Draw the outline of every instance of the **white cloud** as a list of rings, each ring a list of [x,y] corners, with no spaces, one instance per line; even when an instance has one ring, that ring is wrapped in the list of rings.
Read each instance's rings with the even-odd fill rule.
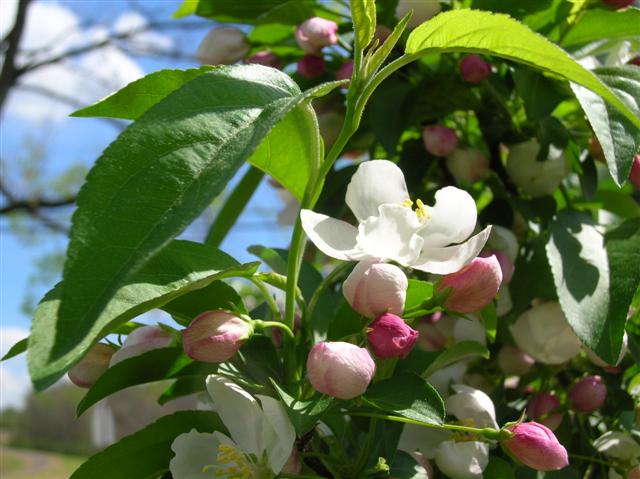
[[[30,391],[31,387],[27,371],[26,360],[24,355],[16,358],[0,363],[0,411],[8,406],[17,407],[22,406],[26,394]],[[28,336],[28,330],[17,327],[2,327],[0,330],[0,356],[2,356],[18,341]]]
[[[0,327],[0,357],[5,355],[14,344],[23,339],[29,335],[29,331],[23,328],[17,327]]]

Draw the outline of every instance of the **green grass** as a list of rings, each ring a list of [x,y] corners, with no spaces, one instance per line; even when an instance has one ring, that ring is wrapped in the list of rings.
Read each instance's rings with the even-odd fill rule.
[[[14,449],[8,450],[3,447],[0,451],[0,476],[3,479],[68,479],[70,476],[86,458],[77,456],[21,449]]]

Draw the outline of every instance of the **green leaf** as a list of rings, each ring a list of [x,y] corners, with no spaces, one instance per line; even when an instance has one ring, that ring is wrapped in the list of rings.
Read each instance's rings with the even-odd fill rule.
[[[27,337],[20,340],[13,345],[9,350],[0,360],[0,361],[4,361],[10,359],[23,353],[27,350],[29,337]]]
[[[409,279],[404,309],[409,310],[420,307],[423,303],[431,299],[433,295],[434,289],[433,283],[415,279]]]
[[[212,247],[187,241],[173,241],[144,267],[119,288],[93,324],[68,327],[59,314],[62,283],[48,293],[38,307],[32,326],[30,345],[28,352],[29,371],[34,385],[38,390],[44,389],[55,382],[101,338],[132,318],[168,303],[181,295],[205,286],[217,279],[236,276],[252,276],[257,268],[257,263],[242,265],[226,254]]]
[[[391,467],[390,476],[396,479],[430,479],[430,475],[426,469],[422,465],[418,464],[412,456],[406,452],[402,451],[398,451]]]
[[[217,370],[217,364],[195,363],[185,355],[181,346],[155,349],[124,360],[110,367],[87,392],[77,406],[76,415],[80,416],[89,408],[102,399],[116,392],[132,386],[154,382],[177,377],[212,374]]]
[[[177,19],[185,17],[194,14],[198,6],[199,0],[183,0],[183,1],[179,8],[173,13],[172,18]]]
[[[290,395],[284,390],[272,379],[272,384],[283,402],[288,415],[296,431],[297,436],[301,437],[310,431],[329,409],[333,402],[333,398],[328,396],[323,396],[316,394],[313,399],[306,401],[301,401]]]
[[[241,358],[241,362],[237,360],[234,365],[238,368],[243,377],[240,379],[249,379],[259,384],[269,384],[270,380],[274,380],[281,383],[283,379],[283,367],[274,345],[273,340],[269,337],[255,333],[242,347],[238,353]]]
[[[248,37],[251,44],[276,45],[283,43],[288,39],[293,36],[294,32],[293,26],[277,24],[267,24],[263,25],[258,25],[251,30]]]
[[[516,89],[523,100],[527,116],[531,120],[540,120],[550,115],[559,103],[567,98],[567,95],[559,90],[557,83],[548,78],[540,72],[525,68],[518,67],[514,69],[513,73]]]
[[[429,53],[461,51],[495,55],[553,73],[588,88],[602,97],[618,109],[636,125],[640,127],[640,118],[636,117],[620,99],[613,93],[593,74],[574,61],[566,52],[529,28],[506,15],[473,10],[453,10],[438,15],[414,29],[407,40],[406,53],[417,56]]]
[[[376,49],[368,55],[365,66],[364,77],[368,78],[383,64],[397,43],[405,29],[407,24],[411,17],[411,13],[407,15],[397,23],[389,37]]]
[[[298,0],[252,0],[248,2],[236,1],[200,0],[196,11],[198,15],[225,23],[264,24],[275,23],[296,25],[311,17],[319,15],[333,20],[338,17],[325,10],[315,6],[313,2],[302,2]]]
[[[215,69],[211,66],[203,66],[199,68],[184,70],[175,69],[169,70],[162,70],[152,73],[129,84],[123,88],[90,106],[78,110],[71,114],[72,117],[104,117],[134,120],[138,118],[150,108],[187,83],[205,73]]]
[[[589,215],[568,211],[561,212],[550,227],[551,236],[546,248],[560,302],[568,321],[583,344],[591,349],[606,362],[613,364],[617,361],[622,342],[628,308],[640,280],[640,220],[630,220],[606,235],[602,234]]]
[[[363,396],[364,400],[371,405],[384,411],[410,419],[430,424],[443,424],[445,416],[444,403],[435,389],[422,378],[417,375],[402,373],[371,385]]]
[[[72,474],[71,479],[156,479],[169,470],[169,462],[172,456],[171,445],[174,439],[181,434],[187,433],[194,429],[200,432],[207,432],[220,431],[226,434],[226,429],[217,415],[213,412],[201,411],[180,411],[160,419],[154,423],[131,435],[91,457]]]
[[[479,356],[485,359],[489,359],[490,354],[487,348],[478,342],[472,341],[461,341],[439,353],[437,357],[432,361],[423,373],[422,376],[427,378],[439,370],[467,358]]]
[[[158,404],[163,405],[173,400],[192,394],[205,391],[206,387],[206,375],[192,375],[180,377],[173,382],[160,396],[158,399]]]
[[[497,457],[491,457],[486,469],[483,472],[483,479],[515,479],[514,471],[512,466],[507,462]]]
[[[374,0],[351,0],[351,13],[353,20],[353,26],[355,33],[355,48],[361,51],[367,47],[373,38],[376,27],[376,6]]]
[[[498,321],[495,303],[493,302],[483,308],[480,312],[480,317],[484,325],[489,342],[492,343],[495,341],[497,330],[498,325]]]
[[[640,150],[640,128],[634,124],[609,105],[598,95],[580,86],[572,85],[573,90],[583,109],[602,147],[612,178],[620,186],[627,180],[635,154]],[[601,80],[619,96],[636,115],[640,116],[640,68],[633,66],[602,68],[595,70]]]
[[[636,8],[630,8],[623,11],[614,11],[607,9],[590,9],[584,12],[562,38],[560,44],[565,47],[580,45],[602,39],[610,40],[618,38],[636,37],[640,36],[640,10]]]
[[[411,84],[401,79],[390,78],[379,86],[372,95],[366,114],[374,134],[387,153],[390,158],[396,156],[398,143],[403,133],[411,120],[407,114],[407,103],[414,100],[411,94],[415,90]]]

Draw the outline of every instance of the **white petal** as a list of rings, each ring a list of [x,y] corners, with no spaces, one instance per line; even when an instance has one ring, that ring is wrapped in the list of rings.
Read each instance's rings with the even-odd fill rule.
[[[481,391],[472,387],[460,384],[456,384],[451,387],[456,393],[446,399],[445,404],[447,412],[463,422],[468,419],[472,419],[474,427],[491,427],[498,429],[494,404],[488,395]]]
[[[438,448],[435,453],[435,461],[440,470],[446,474],[451,478],[458,479],[471,479],[482,478],[482,473],[488,464],[489,454],[489,448],[487,443],[479,442],[464,442],[444,441]]]
[[[216,411],[234,440],[243,451],[261,457],[265,449],[265,445],[263,441],[264,429],[264,415],[256,399],[238,385],[223,377],[214,374],[207,377],[206,383],[207,389],[214,402]]]
[[[491,231],[491,226],[488,227],[462,244],[440,248],[424,248],[419,258],[409,266],[415,269],[441,275],[457,272],[479,254],[487,240]]]
[[[174,479],[210,479],[215,477],[213,469],[203,473],[203,469],[207,466],[215,465],[218,452],[219,442],[214,434],[206,433],[200,433],[194,429],[187,433],[179,435],[172,443],[171,448],[175,455],[170,462],[169,469]]]
[[[395,204],[399,205],[409,197],[403,173],[397,165],[387,160],[374,160],[361,163],[352,178],[347,188],[346,202],[360,223],[371,216],[377,216],[379,206],[386,204]]]
[[[456,343],[464,341],[474,341],[483,345],[486,346],[486,330],[482,322],[478,320],[471,320],[460,317],[455,319],[452,336]]]
[[[416,425],[406,424],[403,429],[399,442],[398,449],[411,453],[418,451],[422,453],[428,460],[434,457],[435,451],[442,442],[450,439],[451,435],[450,431],[442,430],[432,429]]]
[[[426,222],[424,228],[419,233],[424,239],[425,248],[430,247],[442,247],[464,241],[473,233],[477,218],[477,212],[474,200],[466,191],[450,186],[438,190],[435,195],[435,205],[428,208],[429,218]]]
[[[328,256],[341,260],[355,260],[366,259],[366,257],[356,246],[356,240],[358,232],[355,227],[343,221],[332,218],[309,210],[303,209],[300,213],[301,223],[304,230],[307,235],[317,248]]]
[[[419,256],[422,246],[422,238],[415,233],[420,227],[420,222],[415,214],[410,208],[399,205],[386,204],[379,207],[379,215],[368,219],[359,225],[357,240],[358,247],[369,255],[384,261],[393,260],[405,265],[410,264]]]
[[[458,383],[462,381],[467,371],[468,367],[467,362],[458,362],[445,367],[437,371],[429,377],[426,380],[437,390],[441,397],[445,398],[449,397],[449,387],[451,383]]]
[[[271,470],[277,475],[286,463],[291,454],[296,436],[294,428],[283,406],[280,402],[273,398],[266,396],[257,395],[261,402],[266,422],[269,425],[272,432],[272,440],[266,443],[268,460]]]

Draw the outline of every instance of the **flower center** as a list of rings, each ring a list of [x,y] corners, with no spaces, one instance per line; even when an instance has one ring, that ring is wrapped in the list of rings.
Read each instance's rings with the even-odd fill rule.
[[[253,477],[254,468],[252,464],[242,452],[236,448],[228,444],[220,444],[218,448],[218,453],[216,459],[217,464],[203,467],[203,473],[210,469],[214,469],[215,477],[219,477],[229,479],[249,479]]]
[[[414,211],[419,220],[423,223],[427,221],[430,217],[429,210],[428,212],[429,207],[424,204],[421,199],[416,199],[416,207]],[[402,206],[407,207],[411,207],[414,203],[409,199],[405,199],[401,204]]]

